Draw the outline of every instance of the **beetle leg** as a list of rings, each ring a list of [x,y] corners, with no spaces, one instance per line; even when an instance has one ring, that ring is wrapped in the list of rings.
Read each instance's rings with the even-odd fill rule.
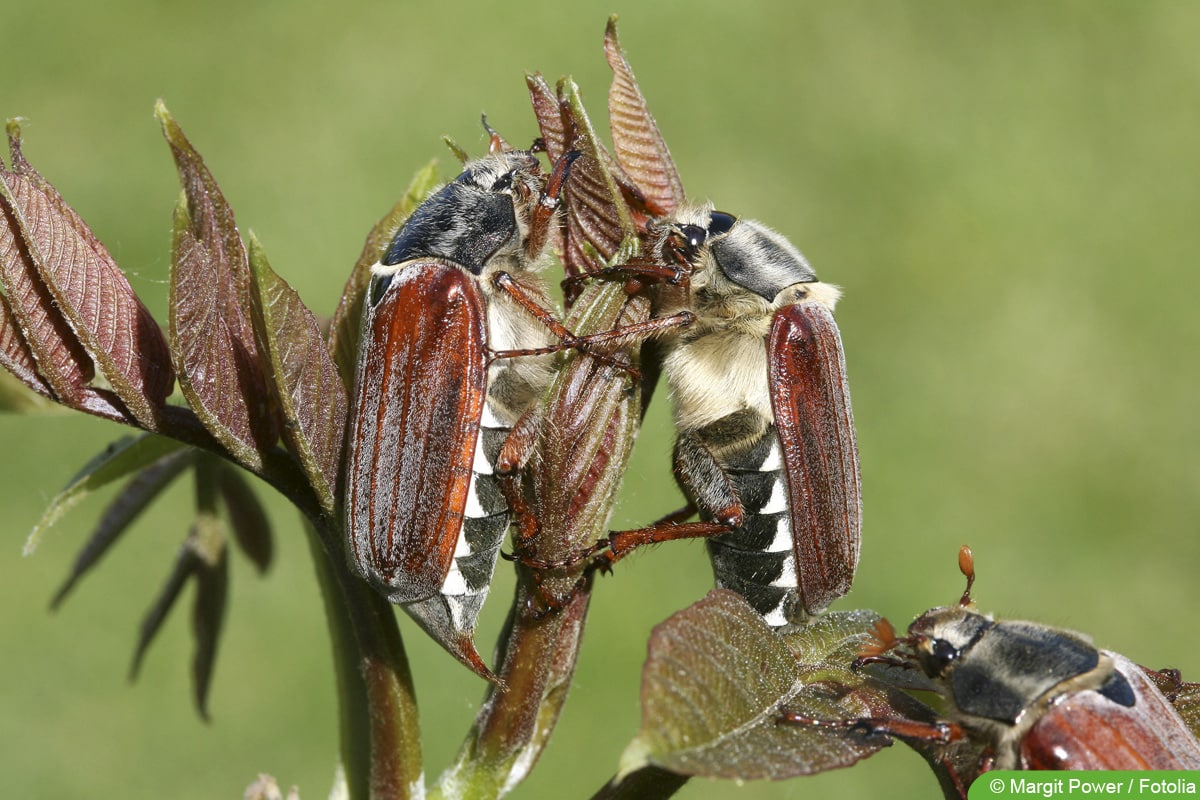
[[[607,547],[596,552],[597,562],[595,567],[607,572],[618,561],[639,547],[679,539],[707,538],[725,533],[743,524],[744,512],[732,482],[698,432],[689,432],[679,435],[674,452],[674,471],[689,500],[689,508],[696,508],[712,519],[698,522],[678,524],[670,516],[644,528],[610,533],[606,541]]]
[[[711,450],[706,436],[696,430],[679,434],[674,450],[674,473],[690,503],[727,529],[736,528],[744,522],[744,511],[732,482],[724,469]]]
[[[576,338],[550,311],[545,308],[506,272],[497,272],[493,279],[494,284],[506,293],[532,316],[540,322],[552,333],[562,341],[564,347],[574,346]],[[525,354],[525,351],[511,351],[518,354]]]
[[[544,416],[544,410],[541,404],[533,404],[516,422],[506,438],[497,457],[494,468],[517,527],[514,542],[519,550],[524,544],[536,538],[540,531],[540,523],[527,502],[520,477],[520,471],[531,459],[536,447]]]
[[[689,502],[683,507],[661,518],[654,524],[679,524],[683,523],[696,514],[698,510],[694,505]]]
[[[532,212],[524,245],[525,254],[532,261],[542,252],[549,236],[553,215],[558,205],[562,188],[569,175],[571,164],[583,154],[579,151],[573,150],[563,154],[555,164],[546,186]]]
[[[569,297],[572,292],[577,292],[580,284],[592,279],[615,278],[633,279],[639,283],[638,289],[641,283],[666,283],[672,285],[681,285],[686,278],[686,273],[681,267],[668,265],[650,256],[636,256],[624,264],[569,276],[561,282],[564,291]]]
[[[852,719],[821,720],[808,717],[798,713],[784,710],[780,714],[776,722],[781,723],[833,729],[844,729],[860,733],[869,738],[885,735],[891,737],[920,742],[929,742],[947,744],[957,741],[965,737],[965,731],[958,724],[948,721],[925,722],[914,720],[879,717],[871,717]]]
[[[742,524],[744,513],[733,485],[697,431],[680,435],[675,448],[675,472],[689,499],[689,505],[643,528],[613,532],[582,551],[557,561],[540,561],[522,558],[522,562],[535,569],[562,569],[587,560],[586,572],[609,572],[616,563],[640,547],[681,539],[708,538],[726,533]],[[687,523],[682,522],[698,510],[703,511],[712,520]]]

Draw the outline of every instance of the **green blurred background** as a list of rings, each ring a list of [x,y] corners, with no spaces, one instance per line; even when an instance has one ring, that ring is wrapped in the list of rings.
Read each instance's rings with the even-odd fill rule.
[[[48,2],[5,4],[0,116],[25,116],[26,154],[92,225],[160,320],[165,319],[170,218],[178,183],[150,109],[161,96],[210,164],[245,229],[254,228],[276,267],[318,313],[330,314],[366,232],[431,155],[454,167],[438,138],[448,133],[475,153],[483,149],[479,112],[518,144],[536,134],[521,75],[574,73],[602,131],[608,76],[600,45],[607,14],[622,11],[622,39],[693,198],[769,222],[797,242],[824,279],[846,289],[839,311],[853,391],[865,490],[865,540],[856,589],[838,607],[872,607],[899,623],[958,596],[957,545],[972,543],[979,563],[978,603],[994,613],[1076,628],[1143,663],[1200,673],[1194,614],[1200,605],[1200,431],[1196,410],[1200,229],[1200,6],[1183,2],[833,3],[527,3],[258,3]],[[333,686],[324,620],[296,514],[272,497],[279,559],[266,580],[237,559],[207,726],[191,711],[187,606],[175,610],[134,688],[124,682],[137,628],[185,532],[190,492],[182,488],[152,509],[56,616],[45,608],[103,502],[97,498],[58,525],[32,559],[19,551],[47,501],[85,460],[124,430],[81,415],[0,418],[4,540],[0,553],[0,774],[5,798],[234,798],[262,770],[316,799],[327,795],[337,746]],[[700,543],[678,543],[636,556],[599,584],[572,694],[555,738],[519,798],[586,797],[607,778],[638,723],[638,676],[649,629],[708,590],[711,578]],[[781,784],[689,783],[680,798],[933,797],[937,786],[918,758],[898,746],[853,769]],[[422,703],[428,775],[436,777],[456,749],[484,687],[403,621]],[[661,401],[643,431],[614,526],[636,525],[679,506],[669,473],[669,418]],[[502,576],[487,611],[482,639],[493,637],[512,587]]]

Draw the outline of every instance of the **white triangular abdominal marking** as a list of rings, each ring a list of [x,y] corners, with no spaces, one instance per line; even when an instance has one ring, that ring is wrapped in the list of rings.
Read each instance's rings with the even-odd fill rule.
[[[471,467],[472,472],[478,474],[490,475],[494,473],[494,468],[483,449],[483,439],[482,435],[477,435],[475,449]]]
[[[469,483],[467,499],[463,514],[466,519],[478,519],[490,516],[490,514],[483,508],[478,496],[477,487],[477,473],[473,472]],[[462,532],[458,538],[462,539]]]
[[[765,472],[778,471],[783,469],[783,463],[780,445],[777,436],[772,436],[771,446],[764,461],[759,467],[759,471]]]
[[[485,402],[480,423],[481,428],[500,429],[507,429],[509,426],[497,417],[491,402]]]
[[[765,515],[770,514],[782,513],[788,510],[788,503],[784,485],[782,480],[777,479],[773,481],[771,494],[768,500],[757,513]]]
[[[763,615],[764,621],[770,626],[775,627],[779,627],[791,624],[791,620],[788,619],[784,611],[784,607],[786,603],[786,595],[775,608]]]
[[[793,549],[793,538],[790,521],[790,516],[787,514],[781,514],[777,521],[776,529],[774,537],[769,545],[764,548],[764,552],[791,552]]]
[[[453,556],[455,560],[471,555],[473,552],[466,537],[465,525],[460,530],[456,543],[454,554]]]
[[[794,554],[789,553],[782,563],[780,576],[768,584],[775,587],[793,589],[798,585],[798,579]]]
[[[446,595],[463,595],[469,593],[469,588],[463,575],[459,569],[456,561],[452,560],[450,567],[443,582],[441,589],[441,594]],[[460,532],[460,542],[464,537]]]

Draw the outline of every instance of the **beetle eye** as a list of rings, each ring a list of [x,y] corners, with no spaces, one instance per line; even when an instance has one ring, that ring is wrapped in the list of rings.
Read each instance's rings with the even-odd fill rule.
[[[954,661],[960,657],[961,651],[946,639],[933,639],[931,646],[929,665],[934,670],[933,674],[940,674]]]
[[[728,232],[737,220],[735,216],[719,211],[714,211],[711,216],[711,220],[709,224],[708,231],[708,236],[717,236]]]
[[[497,192],[512,189],[512,183],[513,173],[509,172],[500,177],[492,186],[492,190]]]
[[[685,225],[678,228],[673,237],[673,244],[689,262],[693,260],[700,249],[704,245],[708,235],[704,228],[694,225]]]

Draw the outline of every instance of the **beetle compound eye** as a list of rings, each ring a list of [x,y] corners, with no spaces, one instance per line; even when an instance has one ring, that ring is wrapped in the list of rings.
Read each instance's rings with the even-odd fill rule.
[[[931,670],[931,675],[938,675],[943,673],[950,664],[958,659],[961,654],[960,650],[947,640],[943,639],[934,639],[932,643],[927,667]]]
[[[718,236],[727,233],[732,227],[738,218],[724,212],[714,211],[711,216],[711,220],[708,229],[708,236]]]
[[[679,248],[686,259],[692,261],[705,243],[708,234],[705,229],[695,225],[685,225],[678,229]]]
[[[500,177],[492,186],[492,191],[497,191],[495,192],[510,190],[512,187],[513,177],[513,173],[509,172]]]

